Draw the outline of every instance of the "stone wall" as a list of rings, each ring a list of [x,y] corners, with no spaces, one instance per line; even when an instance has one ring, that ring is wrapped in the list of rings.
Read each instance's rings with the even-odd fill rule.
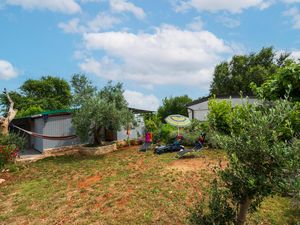
[[[57,148],[53,148],[45,149],[42,154],[45,156],[55,156],[66,155],[75,154],[79,152],[79,151],[82,147],[82,145],[72,145],[74,146],[69,146]]]
[[[107,145],[96,147],[85,147],[81,146],[79,150],[79,153],[83,155],[87,155],[92,156],[101,155],[116,151],[117,149],[117,144],[115,143]]]

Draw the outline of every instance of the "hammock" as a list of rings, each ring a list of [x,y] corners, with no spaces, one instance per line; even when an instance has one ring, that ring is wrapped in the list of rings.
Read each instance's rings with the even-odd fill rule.
[[[20,130],[34,137],[41,138],[41,139],[56,140],[66,140],[73,139],[77,137],[76,135],[62,136],[58,136],[44,135],[29,131],[19,127],[13,124],[11,124],[11,126]]]

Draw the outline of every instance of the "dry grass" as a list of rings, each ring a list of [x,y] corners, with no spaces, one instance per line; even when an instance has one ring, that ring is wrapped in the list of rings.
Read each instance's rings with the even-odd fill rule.
[[[0,224],[142,224],[187,224],[188,208],[193,206],[197,199],[208,194],[209,184],[215,175],[214,170],[221,165],[223,167],[227,165],[224,155],[221,151],[214,151],[206,150],[202,152],[199,158],[179,160],[175,158],[175,153],[155,155],[151,152],[139,153],[136,146],[99,157],[65,156],[53,158],[48,158],[32,164],[20,171],[8,174],[0,174],[8,180],[0,189]],[[289,207],[289,199],[283,198],[273,198],[276,204],[263,205],[261,213],[255,214],[251,220],[255,225],[259,220],[264,224],[286,224],[290,217],[288,213]],[[281,215],[279,219],[277,215]]]

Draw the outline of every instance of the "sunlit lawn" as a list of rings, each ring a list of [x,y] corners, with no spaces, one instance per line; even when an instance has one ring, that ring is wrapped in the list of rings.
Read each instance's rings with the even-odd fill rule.
[[[204,150],[198,158],[192,158],[181,160],[175,159],[175,153],[160,155],[155,155],[151,152],[139,153],[136,146],[98,157],[66,156],[46,159],[31,164],[18,172],[6,174],[2,173],[0,177],[4,176],[7,181],[4,185],[0,186],[0,224],[144,224],[187,224],[188,208],[192,207],[199,197],[207,196],[209,191],[209,182],[216,176],[213,171],[215,167],[226,165],[224,153],[220,151]],[[252,216],[250,224],[287,224],[300,218],[292,208],[289,198],[275,197],[268,199],[264,202],[260,211]]]

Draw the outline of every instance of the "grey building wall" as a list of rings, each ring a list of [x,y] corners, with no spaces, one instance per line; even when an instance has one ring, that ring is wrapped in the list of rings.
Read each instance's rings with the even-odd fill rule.
[[[201,121],[205,121],[207,120],[208,108],[208,100],[194,105],[189,106],[187,110],[188,110],[188,114],[190,119],[197,119]],[[256,101],[258,100],[254,98],[242,98],[244,99],[238,98],[227,98],[225,99],[216,99],[219,101],[225,100],[227,101],[231,101],[233,107],[239,104],[243,104],[244,103],[248,100],[249,103],[252,104]]]
[[[34,132],[39,133],[44,135],[59,136],[66,136],[75,134],[75,131],[71,123],[71,115],[62,115],[58,116],[50,117],[49,118],[45,120],[42,118],[35,118],[34,121]],[[79,139],[77,138],[69,140],[50,140],[33,137],[33,148],[41,152],[46,149],[66,146],[78,144],[80,143]]]

